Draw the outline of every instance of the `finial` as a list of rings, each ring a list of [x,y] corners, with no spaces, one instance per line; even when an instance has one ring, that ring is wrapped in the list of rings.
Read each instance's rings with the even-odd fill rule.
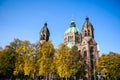
[[[87,15],[86,17],[86,21],[89,21],[89,19]]]
[[[74,22],[74,16],[72,16],[72,21],[70,22]]]
[[[47,26],[47,22],[46,23],[45,21],[44,26]]]
[[[74,20],[74,17],[72,17],[72,21],[71,22],[70,27],[76,27]]]

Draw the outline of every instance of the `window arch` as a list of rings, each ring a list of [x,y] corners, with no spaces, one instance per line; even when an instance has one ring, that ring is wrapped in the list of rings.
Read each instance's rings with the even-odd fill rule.
[[[88,30],[88,36],[90,36],[90,30]]]
[[[93,70],[94,66],[94,60],[93,62],[94,56],[94,47],[91,47],[90,49],[90,53],[91,63],[91,67]]]
[[[79,53],[81,53],[81,50],[79,50]]]
[[[68,40],[69,42],[70,38],[68,35]]]
[[[94,49],[93,45],[90,49],[90,54],[93,54],[94,50]]]
[[[84,51],[84,58],[87,58],[87,51]]]
[[[73,36],[68,36],[68,41],[71,42],[73,41]]]
[[[87,51],[85,47],[83,49],[83,56],[85,60],[87,57]]]
[[[87,32],[86,29],[84,33],[85,35],[86,36],[87,36]]]
[[[44,33],[42,39],[45,40],[45,35]]]
[[[71,36],[70,40],[72,43],[73,39],[73,36]]]
[[[84,63],[84,69],[87,69],[87,51],[85,50],[83,51]]]

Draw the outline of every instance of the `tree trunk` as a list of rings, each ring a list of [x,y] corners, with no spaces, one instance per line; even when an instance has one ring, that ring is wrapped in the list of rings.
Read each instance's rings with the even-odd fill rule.
[[[67,80],[67,78],[65,79]]]
[[[76,80],[76,76],[74,76],[74,80]]]

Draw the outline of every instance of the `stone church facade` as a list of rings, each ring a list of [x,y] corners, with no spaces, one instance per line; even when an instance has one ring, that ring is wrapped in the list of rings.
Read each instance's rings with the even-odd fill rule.
[[[90,22],[88,17],[86,17],[86,20],[82,27],[82,32],[81,34],[78,28],[77,29],[75,22],[72,20],[69,28],[65,31],[64,36],[64,42],[68,47],[72,48],[72,46],[77,46],[79,50],[79,51],[82,56],[84,60],[84,70],[85,80],[91,79],[92,77],[92,80],[93,80],[93,76],[95,73],[95,66],[96,68],[95,63],[98,61],[99,57],[99,48],[97,43],[94,38],[94,28],[92,24]]]
[[[92,24],[90,22],[88,17],[87,16],[84,24],[83,24],[82,28],[82,32],[81,34],[79,30],[76,26],[75,22],[72,20],[70,24],[70,27],[65,31],[64,36],[64,44],[65,44],[70,48],[72,48],[72,46],[77,46],[79,50],[79,51],[82,56],[84,60],[84,67],[83,65],[84,71],[83,70],[84,74],[84,80],[90,80],[88,79],[94,80],[92,79],[95,72],[95,66],[96,68],[95,63],[98,61],[99,57],[99,47],[96,45],[98,45],[94,38],[94,28]],[[44,41],[48,41],[49,39],[50,34],[49,30],[47,26],[47,24],[46,22],[40,32],[40,41],[41,45]]]

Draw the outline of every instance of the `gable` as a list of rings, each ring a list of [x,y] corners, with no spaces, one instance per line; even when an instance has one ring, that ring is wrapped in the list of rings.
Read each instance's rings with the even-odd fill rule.
[[[92,38],[87,42],[90,44],[97,44],[96,41]]]

